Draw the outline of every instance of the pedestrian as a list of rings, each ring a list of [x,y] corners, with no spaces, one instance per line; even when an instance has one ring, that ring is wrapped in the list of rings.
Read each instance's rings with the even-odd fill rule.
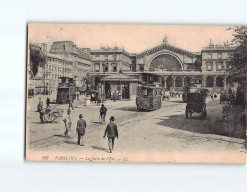
[[[45,123],[44,116],[44,112],[42,107],[40,111],[39,110],[41,123]]]
[[[72,97],[70,97],[69,100],[69,111],[70,109],[71,107],[73,111],[74,110]]]
[[[113,96],[114,102],[116,102],[116,92],[115,90]]]
[[[99,106],[101,102],[101,99],[99,93],[97,96],[97,106]]]
[[[112,116],[111,115],[110,122],[107,126],[105,130],[105,132],[103,138],[105,139],[107,133],[108,140],[108,144],[110,152],[111,154],[114,148],[114,141],[116,136],[118,140],[118,131],[117,126],[114,122],[114,116]]]
[[[48,108],[50,104],[50,100],[49,97],[47,97],[46,102],[47,108]]]
[[[86,122],[83,118],[83,116],[81,113],[79,116],[79,119],[77,123],[77,127],[76,129],[78,136],[78,140],[77,144],[80,145],[80,141],[82,138],[82,146],[84,146],[84,142],[83,137],[85,134],[86,126]]]
[[[39,97],[39,102],[37,108],[39,109],[36,111],[40,112],[43,108],[43,100],[42,102],[41,97]]]
[[[122,94],[120,90],[118,93],[118,94],[120,101],[122,98]]]
[[[70,108],[68,111],[67,109],[67,114],[64,118],[63,120],[65,124],[65,130],[64,134],[67,139],[69,137],[68,134],[71,129],[71,125],[72,125],[70,113],[71,113]]]
[[[77,101],[79,101],[79,92],[77,92]]]
[[[107,109],[104,105],[105,104],[102,104],[100,110],[101,123],[102,122],[102,120],[105,125],[105,120]]]
[[[213,100],[213,94],[210,95],[211,100]]]

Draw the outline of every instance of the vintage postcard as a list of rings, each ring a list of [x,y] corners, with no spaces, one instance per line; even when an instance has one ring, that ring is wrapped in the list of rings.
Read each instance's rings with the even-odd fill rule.
[[[177,25],[98,24],[60,24],[28,23],[26,90],[26,145],[25,160],[34,161],[136,162],[179,163],[234,163],[241,164],[246,162],[246,78],[247,56],[247,26],[223,26]]]

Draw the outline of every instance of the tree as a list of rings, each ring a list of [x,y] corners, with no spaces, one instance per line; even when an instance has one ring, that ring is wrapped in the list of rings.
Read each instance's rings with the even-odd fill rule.
[[[246,86],[247,70],[247,26],[237,26],[233,28],[228,29],[233,30],[233,34],[234,38],[231,43],[236,47],[230,55],[229,67],[228,65],[227,70],[227,71],[234,76],[233,80],[237,82],[239,84],[237,88],[236,98],[234,104],[237,105],[242,105],[244,109],[247,103],[246,89],[247,85]]]
[[[30,52],[30,66],[32,74],[32,76],[36,76],[36,75],[38,72],[38,68],[40,67],[44,67],[45,63],[46,63],[46,59],[44,55],[40,52],[42,51],[36,50],[31,49]]]
[[[233,30],[233,35],[234,37],[232,41],[231,41],[233,46],[237,46],[236,47],[229,55],[230,59],[229,64],[226,68],[228,72],[234,76],[234,80],[240,83],[241,83],[244,81],[246,81],[247,71],[247,26],[235,26],[237,27],[226,29],[229,30]]]

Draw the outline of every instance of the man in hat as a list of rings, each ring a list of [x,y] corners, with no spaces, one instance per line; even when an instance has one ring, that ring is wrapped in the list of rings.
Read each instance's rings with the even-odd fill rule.
[[[71,111],[69,110],[67,110],[67,114],[64,118],[63,120],[65,124],[65,129],[66,129],[64,133],[65,137],[68,138],[69,136],[68,137],[68,133],[71,129],[71,123],[72,125],[70,114]]]
[[[102,121],[105,125],[105,120],[107,109],[104,105],[105,104],[102,104],[100,109],[100,113],[101,123]]]
[[[47,97],[46,102],[47,108],[48,108],[50,104],[50,100],[49,97]]]
[[[86,125],[86,121],[83,119],[83,115],[81,113],[79,116],[79,119],[77,123],[77,127],[76,129],[78,136],[78,140],[77,144],[80,145],[80,141],[82,138],[82,146],[84,146],[84,142],[83,137],[85,134]]]
[[[107,126],[105,130],[105,132],[103,138],[105,139],[107,133],[108,141],[108,143],[110,152],[111,154],[114,148],[114,141],[116,136],[118,140],[118,131],[117,126],[114,122],[114,116],[111,116],[110,121],[110,122]]]
[[[43,108],[43,100],[42,102],[41,97],[39,97],[39,102],[37,108],[39,109],[36,111],[40,112]]]
[[[69,111],[72,107],[72,110],[74,110],[73,104],[73,100],[71,96],[69,99]]]

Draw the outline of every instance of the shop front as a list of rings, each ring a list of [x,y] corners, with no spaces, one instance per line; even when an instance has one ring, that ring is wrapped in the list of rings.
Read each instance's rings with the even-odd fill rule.
[[[136,92],[138,81],[138,79],[134,77],[125,75],[123,74],[114,74],[116,75],[112,75],[102,78],[101,77],[103,93],[106,95],[106,99],[112,99],[116,98],[118,100],[131,100],[136,98]]]

